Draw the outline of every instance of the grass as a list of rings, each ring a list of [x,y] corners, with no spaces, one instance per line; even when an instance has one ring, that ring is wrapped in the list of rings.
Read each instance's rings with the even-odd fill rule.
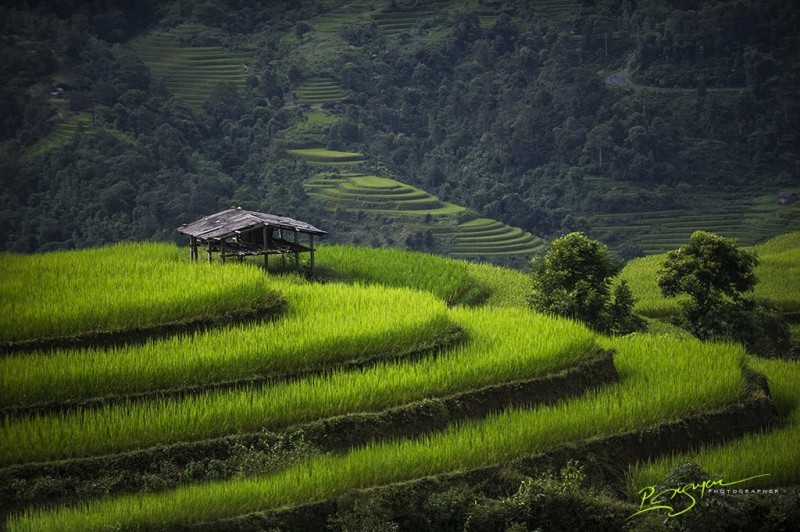
[[[247,387],[236,391],[210,392],[178,399],[166,399],[104,406],[100,409],[17,419],[5,417],[1,426],[4,437],[0,444],[0,465],[98,455],[175,442],[196,440],[236,433],[278,429],[304,422],[352,412],[378,411],[393,406],[496,384],[540,376],[576,364],[594,349],[594,334],[584,327],[566,320],[547,317],[516,309],[459,309],[450,311],[454,320],[465,329],[471,341],[439,355],[418,360],[381,363],[358,372],[340,371],[267,387]]]
[[[83,400],[110,395],[119,395],[181,388],[285,374],[417,349],[431,344],[448,333],[451,327],[444,304],[430,295],[403,289],[393,289],[381,286],[366,287],[332,284],[324,286],[273,281],[272,286],[279,285],[290,306],[285,318],[265,324],[242,325],[133,346],[110,349],[61,350],[47,353],[19,355],[0,359],[0,407],[34,404],[47,401]]]
[[[785,420],[783,425],[768,432],[749,435],[723,445],[705,447],[699,451],[666,457],[633,467],[628,475],[629,495],[636,500],[636,494],[642,487],[655,485],[663,481],[675,466],[689,462],[695,462],[715,479],[721,478],[728,481],[750,478],[755,475],[766,474],[770,476],[754,479],[738,487],[751,489],[793,486],[800,484],[800,455],[795,451],[800,437],[800,391],[797,386],[800,381],[800,363],[796,361],[759,359],[751,357],[748,362],[754,368],[767,376],[771,393],[780,414]]]
[[[419,438],[370,444],[343,455],[318,456],[270,475],[189,486],[163,493],[122,496],[69,507],[50,509],[28,509],[8,521],[9,530],[60,530],[66,528],[90,530],[113,526],[152,528],[178,523],[189,524],[329,498],[350,490],[391,483],[458,470],[462,471],[504,462],[526,455],[546,451],[562,443],[634,429],[720,407],[743,398],[745,387],[742,369],[745,354],[737,347],[638,335],[612,341],[619,350],[616,362],[623,379],[621,384],[610,386],[582,398],[553,406],[510,410],[483,420],[457,424],[444,431]]]
[[[252,268],[241,268],[201,262],[187,268],[188,254],[171,244],[127,243],[99,248],[33,255],[0,254],[0,341],[8,342],[67,337],[97,332],[122,331],[132,328],[145,328],[197,319],[218,317],[235,310],[274,305],[278,298],[265,282],[264,273]]]

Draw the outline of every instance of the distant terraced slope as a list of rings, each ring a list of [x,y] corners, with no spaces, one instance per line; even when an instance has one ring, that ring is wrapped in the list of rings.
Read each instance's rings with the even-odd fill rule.
[[[59,147],[60,145],[70,141],[77,130],[82,126],[89,127],[91,123],[91,114],[84,112],[73,115],[63,121],[58,123],[50,134],[33,145],[30,149],[30,154],[40,154],[51,149]]]
[[[376,25],[381,32],[387,36],[394,36],[405,32],[409,32],[419,23],[440,13],[440,11],[414,10],[408,11],[389,11],[380,13],[373,16]]]
[[[200,35],[203,29],[194,25],[185,25],[171,30],[151,31],[136,39],[131,44],[132,49],[147,65],[155,77],[163,80],[170,91],[193,107],[199,108],[208,100],[217,84],[231,83],[238,87],[243,88],[250,73],[248,64],[253,60],[249,52],[234,52],[215,45],[201,46],[189,46],[181,44],[181,40],[186,40],[188,35]]]
[[[484,218],[480,218],[457,225],[452,245],[449,255],[457,257],[473,257],[487,255],[491,256],[498,255],[525,254],[530,255],[542,252],[544,248],[543,240],[522,229],[509,226],[496,220]]]
[[[574,0],[533,0],[534,9],[540,12],[547,17],[553,20],[565,21],[571,19],[577,12],[580,4]]]
[[[306,185],[309,196],[321,201],[330,208],[337,207],[354,210],[379,212],[385,214],[399,214],[405,216],[423,216],[429,214],[433,216],[450,215],[465,211],[463,207],[442,201],[424,191],[388,178],[358,174],[344,174],[341,179],[321,179],[313,180]]]
[[[334,79],[327,77],[310,77],[301,86],[294,90],[295,99],[297,104],[315,105],[319,105],[329,101],[338,101],[343,100],[345,96],[340,86]]]
[[[366,213],[389,218],[404,226],[409,233],[420,230],[430,231],[439,244],[438,248],[448,255],[461,258],[486,258],[516,255],[530,256],[544,251],[544,241],[522,229],[506,225],[496,220],[485,218],[462,221],[471,217],[464,207],[443,201],[423,190],[401,182],[383,177],[350,172],[343,172],[338,174],[315,178],[305,183],[307,195],[329,210],[341,209],[355,213]],[[326,150],[291,150],[290,153],[305,152],[322,152]],[[358,154],[342,154],[353,156]]]
[[[625,241],[639,246],[645,254],[659,254],[676,248],[685,243],[694,230],[706,230],[723,236],[737,239],[741,245],[753,245],[783,233],[800,230],[800,203],[779,206],[775,193],[764,193],[756,196],[750,192],[697,192],[695,198],[690,201],[695,205],[685,208],[598,214],[589,218],[593,236],[602,239],[604,233],[624,234]],[[622,190],[621,194],[636,194]]]
[[[321,166],[348,167],[357,165],[366,160],[362,153],[354,152],[345,152],[330,150],[322,148],[303,148],[301,149],[294,149],[288,150],[288,153],[305,159],[310,165]]]

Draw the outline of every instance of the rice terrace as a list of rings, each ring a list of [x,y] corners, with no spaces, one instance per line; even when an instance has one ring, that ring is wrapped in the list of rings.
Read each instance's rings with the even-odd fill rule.
[[[792,416],[798,405],[791,384],[797,363],[754,360],[736,345],[707,343],[669,333],[606,337],[572,321],[531,313],[511,290],[526,284],[523,274],[505,270],[514,281],[492,287],[491,270],[455,260],[408,252],[322,246],[317,260],[325,282],[310,282],[295,274],[265,276],[258,263],[192,264],[183,249],[161,244],[124,244],[91,250],[2,257],[2,338],[5,347],[23,346],[0,359],[3,418],[0,458],[8,530],[198,527],[303,529],[345,512],[353,497],[388,504],[389,492],[431,501],[471,488],[488,503],[527,478],[576,463],[604,489],[588,488],[581,509],[603,508],[619,524],[636,511],[636,495],[625,498],[625,491],[660,482],[675,459],[694,460],[724,480],[763,474],[751,487],[792,487],[800,473],[796,454],[777,451],[799,436]],[[160,325],[201,322],[205,325],[138,342],[107,347],[94,341],[102,332],[157,331]],[[796,235],[763,247],[795,258],[800,249]],[[796,272],[773,271],[766,253],[763,266],[777,285],[796,278]],[[215,292],[174,291],[187,283],[201,289],[213,277]],[[93,277],[92,292],[61,288]],[[61,347],[41,347],[36,340],[75,339]],[[567,495],[541,487],[556,508]],[[798,300],[792,294],[782,305],[794,311]],[[82,302],[109,299],[104,308]],[[773,446],[777,452],[752,452]]]
[[[0,529],[12,532],[138,530],[306,532],[789,531],[800,529],[800,61],[800,12],[793,0],[624,1],[612,0],[163,0],[74,2],[7,0],[0,9]]]

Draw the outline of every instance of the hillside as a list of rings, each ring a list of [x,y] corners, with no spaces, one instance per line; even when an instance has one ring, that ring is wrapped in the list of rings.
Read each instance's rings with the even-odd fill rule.
[[[256,7],[222,0],[215,2],[152,2],[74,7],[45,0],[34,10],[15,1],[3,8],[3,131],[0,143],[3,248],[23,252],[91,246],[129,239],[174,240],[174,226],[233,205],[305,219],[330,231],[335,242],[402,247],[523,266],[544,241],[574,229],[606,242],[623,258],[667,251],[685,240],[694,229],[707,229],[752,245],[800,227],[800,202],[778,204],[778,192],[800,192],[797,170],[800,103],[793,88],[798,77],[797,11],[789,0],[631,3],[555,1],[512,4],[487,0],[464,2],[396,1],[273,2]],[[408,200],[377,207],[356,195],[342,201],[338,180],[348,181],[348,172],[392,180],[422,195],[413,214]],[[499,229],[484,241],[472,224]]]
[[[183,250],[164,244],[124,244],[91,250],[0,257],[3,282],[0,372],[0,472],[4,525],[10,530],[103,529],[107,527],[175,529],[347,529],[376,521],[397,529],[502,529],[514,523],[535,526],[651,530],[653,526],[689,526],[715,519],[721,504],[726,516],[744,524],[756,518],[767,530],[789,517],[800,473],[799,457],[781,447],[796,439],[796,362],[752,360],[738,346],[641,333],[624,337],[603,337],[572,321],[535,314],[524,307],[525,276],[512,270],[403,251],[325,245],[318,252],[319,281],[311,282],[291,274],[265,276],[258,263],[194,264]],[[681,452],[717,478],[732,480],[765,474],[745,486],[782,491],[768,500],[752,495],[720,500],[708,494],[696,509],[673,521],[657,509],[631,518],[643,504],[634,491],[664,480],[672,463],[643,464]],[[181,302],[165,295],[179,286],[203,287],[211,277],[243,288],[212,307],[204,290],[183,290]],[[759,275],[777,286],[794,275],[766,267]],[[17,310],[20,300],[32,306],[21,331]],[[95,280],[94,292],[67,289],[87,278]],[[105,298],[116,303],[116,311],[90,303]],[[118,341],[108,346],[101,333],[113,331]],[[776,251],[786,246],[779,238],[764,247]],[[771,394],[751,367],[766,374]],[[131,265],[132,253],[148,259]]]

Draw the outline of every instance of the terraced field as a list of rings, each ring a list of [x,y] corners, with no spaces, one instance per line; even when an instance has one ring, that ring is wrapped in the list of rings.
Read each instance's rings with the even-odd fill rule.
[[[250,74],[249,65],[252,59],[252,53],[228,50],[216,45],[181,45],[181,39],[193,34],[202,33],[199,27],[185,25],[168,31],[151,31],[133,40],[130,45],[132,49],[147,65],[155,77],[164,81],[169,90],[195,108],[200,108],[209,98],[217,84],[229,83],[243,89]]]
[[[343,174],[341,178],[329,179],[317,179],[305,183],[309,196],[324,203],[329,208],[341,208],[407,216],[448,216],[464,211],[463,207],[441,201],[437,198],[419,189],[388,178],[358,174]]]
[[[579,3],[574,0],[534,0],[533,4],[535,9],[550,19],[560,21],[568,21],[576,14],[579,8]]]
[[[484,255],[515,254],[524,254],[532,256],[543,251],[545,245],[543,240],[522,229],[509,226],[495,220],[480,218],[457,225],[449,255],[456,257],[476,257]]]
[[[324,526],[335,515],[337,504],[325,503],[359,489],[409,489],[425,498],[417,508],[425,516],[424,500],[437,501],[455,471],[470,484],[483,477],[496,488],[515,490],[519,482],[502,474],[497,466],[557,456],[564,443],[579,453],[609,453],[617,475],[629,463],[686,447],[691,442],[713,442],[722,437],[735,438],[769,423],[771,403],[749,385],[743,369],[746,359],[740,348],[665,337],[601,338],[575,322],[538,315],[520,307],[447,307],[440,297],[471,281],[503,292],[518,283],[469,277],[496,274],[491,268],[473,269],[460,262],[427,256],[423,268],[403,269],[403,261],[414,260],[414,253],[340,249],[327,258],[321,251],[321,266],[354,284],[312,284],[295,277],[264,277],[265,288],[280,293],[288,302],[287,318],[268,323],[250,323],[153,341],[117,351],[22,353],[3,358],[0,373],[4,380],[30,377],[26,386],[45,395],[64,388],[53,381],[81,374],[80,361],[105,357],[110,361],[84,371],[87,381],[108,382],[112,387],[82,396],[108,399],[110,390],[119,395],[115,400],[72,404],[54,394],[49,408],[33,415],[6,411],[0,425],[0,499],[8,530],[174,529],[196,524],[207,529],[247,529],[256,517],[260,527],[294,529]],[[151,364],[178,368],[198,356],[211,366],[194,386],[182,381],[166,384],[134,372],[126,377],[115,368],[129,360],[131,371],[140,366],[134,354],[146,349]],[[230,379],[226,368],[244,368],[249,361],[284,364],[282,371],[304,370],[284,377],[215,388]],[[784,467],[781,486],[797,484],[798,456],[784,453],[784,461],[758,464],[760,468]],[[605,518],[621,527],[637,505],[620,500]],[[791,378],[777,388],[784,415],[796,363],[780,371]],[[396,189],[388,180],[366,178],[352,183],[376,191]],[[254,264],[220,265],[238,276],[258,271]],[[3,397],[5,406],[31,402],[29,392]],[[178,251],[154,245],[152,252],[170,263]],[[779,430],[758,436],[764,441],[786,442],[786,435]],[[481,221],[469,227],[498,235],[501,228]],[[468,505],[454,515],[463,524],[474,506]],[[12,295],[26,283],[12,283],[7,290]],[[184,257],[186,270],[201,268]],[[198,347],[210,341],[227,348]],[[382,271],[393,287],[381,286]],[[616,349],[614,360],[601,350]],[[299,513],[284,509],[306,504]],[[62,280],[77,275],[65,269]],[[33,374],[11,368],[27,366]],[[719,428],[709,435],[708,423]]]
[[[331,102],[343,100],[345,96],[341,88],[334,79],[325,77],[313,77],[308,79],[293,92],[296,104],[304,104],[313,106],[322,104],[326,102]]]
[[[690,202],[697,205],[691,208],[625,212],[593,215],[589,219],[593,233],[602,239],[603,233],[612,233],[624,236],[626,242],[637,244],[645,254],[659,254],[678,247],[696,230],[704,230],[727,237],[737,239],[742,245],[754,245],[783,233],[800,230],[800,203],[778,205],[775,192],[729,191],[715,191],[697,194]],[[633,190],[625,192],[622,186],[623,193],[634,197],[637,193]],[[608,186],[604,180],[598,180],[598,187]]]
[[[398,11],[388,11],[372,15],[376,25],[382,33],[389,37],[395,36],[405,32],[410,32],[416,26],[427,19],[434,17],[442,13],[438,11],[431,11],[419,9],[420,10]]]
[[[314,31],[329,35],[335,35],[345,24],[356,24],[364,20],[364,12],[369,12],[371,5],[359,5],[359,3],[355,3],[338,10],[331,11],[318,16],[312,20]]]
[[[482,259],[501,256],[518,256],[529,257],[533,254],[543,252],[545,242],[521,229],[508,226],[495,220],[482,218],[459,223],[457,218],[469,216],[463,207],[444,202],[420,189],[391,179],[354,173],[342,173],[333,177],[329,175],[312,179],[305,184],[308,195],[331,210],[338,208],[353,212],[363,212],[392,217],[408,225],[412,231],[416,228],[430,230],[446,254],[452,257]],[[419,225],[429,214],[431,218],[425,224]]]
[[[759,265],[754,270],[759,280],[754,292],[756,297],[770,300],[783,312],[791,315],[800,312],[800,241],[800,232],[793,232],[776,237],[765,243],[749,248],[759,256]],[[666,258],[666,254],[659,254],[634,259],[627,264],[621,273],[621,278],[627,280],[638,301],[636,307],[637,312],[653,318],[661,318],[676,314],[679,310],[678,299],[662,297],[656,281],[658,271]],[[688,242],[688,238],[679,244]]]
[[[777,406],[787,421],[784,425],[767,434],[754,434],[724,445],[709,445],[697,451],[638,464],[631,472],[629,482],[631,497],[636,497],[639,487],[654,485],[666,477],[674,467],[687,463],[702,464],[703,469],[717,478],[730,480],[757,477],[746,485],[751,489],[763,488],[768,489],[775,486],[792,486],[800,476],[800,463],[784,451],[800,440],[800,391],[797,386],[800,381],[800,363],[793,361],[750,358],[748,363],[767,376]]]
[[[310,164],[318,166],[346,168],[356,166],[366,160],[362,153],[354,152],[345,152],[332,150],[328,150],[323,148],[300,148],[287,150],[289,154],[303,158]]]
[[[72,115],[66,120],[59,122],[48,136],[42,139],[31,148],[31,154],[39,154],[43,152],[57,147],[71,140],[77,130],[81,127],[89,127],[91,123],[91,113],[83,112]]]

